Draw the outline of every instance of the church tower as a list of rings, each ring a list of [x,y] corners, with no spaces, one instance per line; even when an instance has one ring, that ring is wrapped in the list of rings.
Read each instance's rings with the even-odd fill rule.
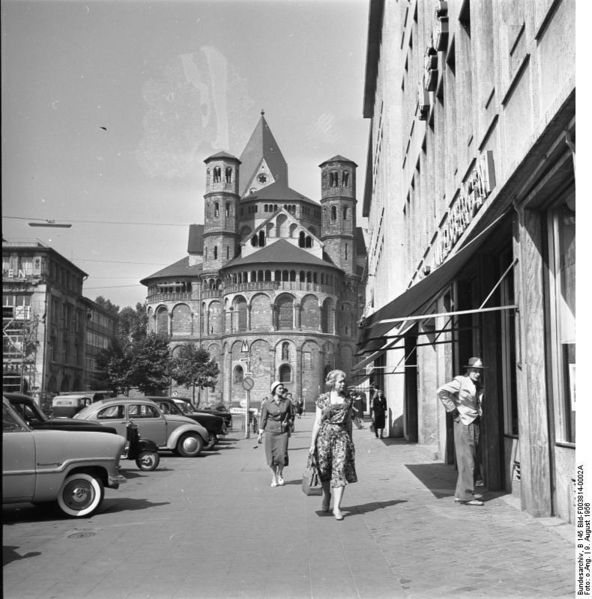
[[[239,201],[239,182],[240,160],[225,152],[220,152],[205,159],[206,169],[206,192],[204,196],[203,269],[204,274],[217,271],[237,255],[239,246],[238,223]]]
[[[354,235],[356,228],[356,163],[346,158],[338,155],[318,165],[321,169],[321,204],[322,210],[321,239],[325,245],[325,251],[332,261],[348,275],[354,274],[356,261],[354,242]]]

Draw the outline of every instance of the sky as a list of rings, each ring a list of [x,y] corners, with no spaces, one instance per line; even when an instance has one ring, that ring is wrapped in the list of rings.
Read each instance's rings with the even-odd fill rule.
[[[83,293],[92,300],[101,295],[122,307],[145,301],[145,288],[138,281],[185,256],[189,223],[203,223],[204,159],[222,149],[239,157],[264,109],[266,119],[287,162],[290,187],[312,199],[320,200],[320,163],[338,153],[358,163],[357,195],[361,211],[369,122],[362,114],[369,0],[177,0],[57,1],[1,0],[2,57],[2,236],[9,241],[39,241],[55,249],[87,273]],[[71,228],[30,227],[28,223],[48,220],[73,224]]]

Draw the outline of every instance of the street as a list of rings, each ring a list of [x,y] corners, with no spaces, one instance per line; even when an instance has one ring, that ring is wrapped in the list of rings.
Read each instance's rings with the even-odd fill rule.
[[[151,473],[140,472],[132,461],[121,461],[127,481],[117,490],[107,489],[102,511],[90,519],[63,519],[48,509],[26,505],[3,509],[4,598],[9,599],[113,599],[266,598],[493,597],[572,597],[574,593],[574,559],[573,526],[557,519],[536,519],[517,509],[514,499],[490,493],[483,507],[462,506],[454,503],[455,468],[436,462],[426,449],[394,439],[377,440],[368,428],[354,431],[358,483],[346,488],[343,504],[345,519],[340,522],[320,511],[320,497],[303,495],[300,485],[310,440],[313,415],[307,414],[296,420],[296,431],[290,442],[290,466],[285,470],[286,486],[272,489],[263,447],[234,429],[216,450],[192,459],[163,454],[159,469]]]

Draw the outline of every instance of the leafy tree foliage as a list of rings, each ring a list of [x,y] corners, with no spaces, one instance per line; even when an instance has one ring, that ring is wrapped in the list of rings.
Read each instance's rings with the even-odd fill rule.
[[[96,304],[113,316],[117,318],[119,311],[119,306],[113,304],[110,300],[106,299],[102,296],[98,296],[95,300]]]
[[[167,337],[150,333],[144,339],[133,344],[133,349],[128,380],[134,386],[147,395],[157,394],[167,388],[170,383],[169,369],[170,365],[170,353]]]
[[[118,319],[117,335],[123,344],[130,343],[136,343],[145,339],[147,334],[148,317],[143,304],[138,302],[134,308],[128,306],[124,308],[119,312]]]
[[[219,374],[219,368],[216,362],[210,358],[209,352],[200,347],[196,347],[191,344],[180,346],[178,351],[178,355],[172,359],[170,372],[172,376],[178,383],[188,388],[194,385],[203,388],[208,387],[213,389],[217,382],[217,378]]]

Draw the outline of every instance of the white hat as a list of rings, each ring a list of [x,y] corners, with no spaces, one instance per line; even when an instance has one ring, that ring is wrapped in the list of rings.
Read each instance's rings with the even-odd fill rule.
[[[271,388],[270,390],[272,395],[274,395],[275,390],[278,386],[282,385],[283,387],[283,383],[277,380],[272,383]]]

